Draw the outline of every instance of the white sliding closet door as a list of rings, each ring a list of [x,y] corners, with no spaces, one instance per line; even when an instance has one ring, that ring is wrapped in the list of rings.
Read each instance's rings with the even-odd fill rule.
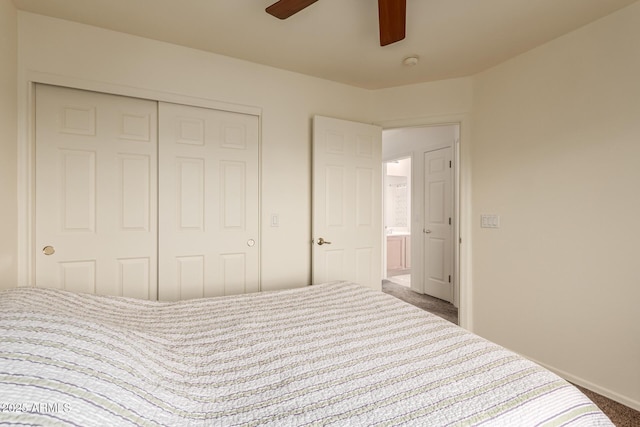
[[[159,250],[159,300],[174,300],[254,292],[259,290],[259,221],[258,118],[255,116],[160,102],[159,107],[159,225],[160,229]]]
[[[43,85],[36,85],[35,172],[35,285],[81,292],[151,299],[157,299],[157,134],[157,104],[151,101]]]

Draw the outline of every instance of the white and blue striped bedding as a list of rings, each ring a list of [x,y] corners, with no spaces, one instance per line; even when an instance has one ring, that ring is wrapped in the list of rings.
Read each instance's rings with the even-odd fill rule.
[[[138,425],[161,426],[204,425],[237,426],[374,425],[464,426],[473,425],[534,426],[612,426],[607,417],[577,389],[543,368],[450,323],[391,297],[350,283],[333,283],[291,290],[167,303],[80,294],[48,289],[21,288],[0,292],[0,424],[101,426]]]

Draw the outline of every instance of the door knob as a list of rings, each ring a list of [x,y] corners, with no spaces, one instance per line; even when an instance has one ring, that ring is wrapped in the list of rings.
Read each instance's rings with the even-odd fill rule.
[[[427,229],[423,229],[423,231],[425,234],[429,234],[433,232],[432,231]]]
[[[42,250],[43,254],[47,256],[53,255],[55,252],[55,251],[54,247],[50,246],[45,246]]]
[[[318,239],[318,245],[330,244],[333,242],[327,241],[323,238],[322,237]]]

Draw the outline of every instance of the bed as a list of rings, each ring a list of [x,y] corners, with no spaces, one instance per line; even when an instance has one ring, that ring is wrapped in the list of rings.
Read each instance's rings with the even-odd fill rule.
[[[352,283],[336,282],[289,290],[175,302],[157,302],[74,293],[51,289],[19,288],[0,292],[0,424],[108,426],[148,425],[153,426],[211,425],[228,426],[295,426],[318,425],[388,426],[401,425],[440,426],[495,425],[514,426],[552,426],[565,425],[612,426],[607,417],[575,387],[543,368],[449,322],[382,293]]]

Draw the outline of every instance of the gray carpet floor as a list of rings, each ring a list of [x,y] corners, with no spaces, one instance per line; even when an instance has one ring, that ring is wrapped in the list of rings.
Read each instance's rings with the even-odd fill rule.
[[[605,397],[582,387],[576,385],[584,394],[604,412],[617,427],[640,427],[640,412]]]
[[[418,307],[424,310],[439,316],[453,323],[458,324],[458,309],[450,303],[428,295],[419,294],[413,291],[409,288],[392,282],[388,280],[383,280],[382,291],[386,293],[394,296],[408,303]]]
[[[382,288],[383,292],[394,296],[404,301],[441,317],[453,323],[458,324],[458,310],[451,304],[445,301],[426,295],[419,294],[406,287],[387,280],[383,280]],[[618,427],[640,427],[640,412],[586,389],[576,386],[600,408],[611,420]]]

